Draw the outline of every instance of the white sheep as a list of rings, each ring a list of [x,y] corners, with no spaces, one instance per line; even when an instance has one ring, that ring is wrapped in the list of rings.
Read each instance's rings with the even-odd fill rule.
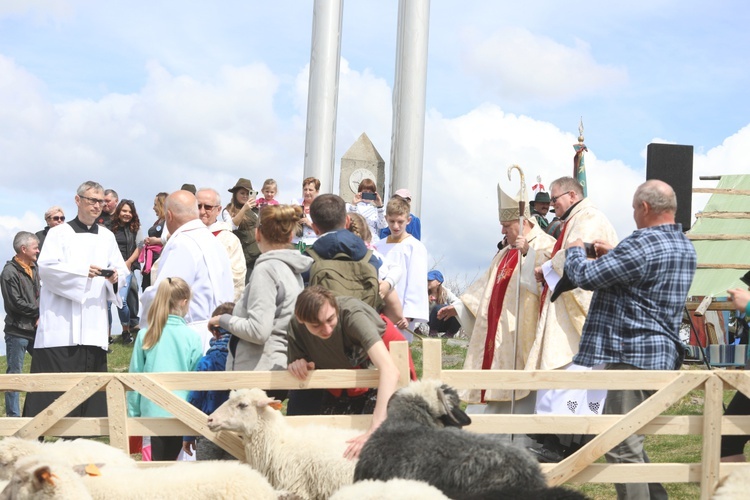
[[[261,474],[244,464],[227,461],[178,462],[168,466],[143,468],[122,467],[103,465],[92,465],[71,467],[58,461],[51,461],[42,456],[30,456],[21,460],[8,486],[0,495],[0,500],[53,498],[63,500],[71,499],[118,500],[169,500],[177,498],[181,500],[218,500],[251,498],[259,500],[276,500],[280,498],[290,498],[286,494],[275,491]],[[108,469],[107,474],[93,475],[97,468],[103,470]]]
[[[461,408],[456,390],[436,380],[422,380],[399,390],[389,400],[387,418],[365,443],[355,470],[355,482],[368,479],[387,480],[394,478],[412,479],[426,482],[436,487],[449,497],[455,499],[502,498],[583,498],[577,491],[562,489],[549,489],[537,461],[525,450],[505,443],[495,435],[481,435],[464,431],[459,428],[472,422]],[[518,490],[524,491],[524,496],[518,496]],[[514,495],[505,495],[512,490]]]
[[[393,500],[412,500],[416,499],[425,500],[450,500],[440,490],[426,483],[419,481],[404,479],[392,479],[388,481],[370,480],[361,481],[344,487],[337,491],[329,500],[380,500],[384,499]]]
[[[263,473],[274,488],[285,490],[311,500],[327,499],[342,486],[352,483],[355,461],[344,459],[347,441],[362,433],[355,430],[316,426],[291,427],[280,412],[281,403],[269,397],[259,388],[232,391],[228,400],[208,418],[208,426],[213,431],[227,430],[239,433],[244,441],[247,464]]]
[[[0,479],[9,479],[13,473],[17,461],[23,457],[42,454],[52,459],[57,459],[72,466],[73,465],[95,462],[106,463],[111,465],[128,466],[134,466],[136,462],[122,450],[97,441],[87,439],[63,440],[42,443],[37,440],[32,440],[15,437],[7,437],[0,441]]]
[[[733,472],[724,479],[714,493],[712,500],[730,500],[746,498],[750,489],[750,468],[744,467]]]

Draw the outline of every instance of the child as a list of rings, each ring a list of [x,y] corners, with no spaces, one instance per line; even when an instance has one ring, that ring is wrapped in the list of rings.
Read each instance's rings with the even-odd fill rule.
[[[382,262],[378,272],[378,277],[380,281],[380,288],[379,293],[384,302],[384,306],[381,313],[389,318],[399,329],[405,329],[409,324],[403,316],[402,306],[398,294],[394,289],[395,285],[401,278],[401,269],[396,267],[383,264],[384,258],[371,243],[372,234],[365,217],[358,213],[349,213],[350,223],[348,229],[364,241],[367,248],[373,250],[373,254]]]
[[[429,324],[430,330],[429,337],[437,337],[441,333],[445,333],[444,337],[451,338],[460,330],[461,326],[456,316],[455,307],[453,305],[460,301],[452,291],[443,286],[444,278],[441,272],[437,270],[430,270],[427,276],[429,299],[430,315]]]
[[[429,307],[427,285],[425,278],[428,272],[427,251],[424,245],[414,237],[406,232],[406,227],[411,220],[409,203],[405,199],[398,197],[394,197],[387,203],[386,214],[386,219],[391,234],[375,243],[375,247],[385,258],[385,263],[390,266],[394,266],[404,270],[401,279],[394,285],[401,299],[403,314],[409,322],[409,329],[414,330],[417,322],[427,322],[429,318]],[[411,334],[407,332],[403,335],[411,341]]]
[[[231,333],[220,326],[212,327],[213,337],[210,341],[210,346],[206,353],[197,364],[195,371],[201,372],[214,371],[224,371],[230,346]],[[188,455],[192,456],[195,450],[201,460],[231,460],[235,458],[208,440],[201,438],[196,442],[196,437],[186,436],[183,440],[183,451]],[[207,415],[212,413],[228,399],[229,390],[211,390],[209,391],[191,391],[187,401]],[[231,301],[221,305],[213,311],[212,316],[218,316],[224,314],[231,314],[235,306]]]
[[[262,187],[261,192],[263,196],[257,198],[256,202],[256,206],[260,208],[266,205],[277,205],[280,203],[274,198],[277,193],[277,184],[275,180],[270,178],[266,179]]]
[[[147,317],[147,328],[139,331],[136,338],[130,364],[129,373],[147,373],[193,371],[202,353],[202,341],[198,333],[188,327],[184,317],[187,313],[191,294],[190,286],[180,277],[170,277],[160,283]],[[128,392],[128,412],[130,417],[172,417],[170,413],[136,392]],[[182,436],[153,436],[151,440],[153,460],[176,460],[182,446]],[[172,392],[183,399],[187,399],[188,391],[182,390]]]

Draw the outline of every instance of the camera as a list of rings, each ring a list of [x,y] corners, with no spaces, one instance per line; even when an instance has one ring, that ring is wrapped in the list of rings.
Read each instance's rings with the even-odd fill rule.
[[[111,276],[114,274],[114,270],[110,269],[100,269],[99,271],[100,275],[106,278],[112,277]]]
[[[585,250],[586,254],[586,257],[589,258],[596,259],[597,257],[596,251],[593,243],[584,243]]]
[[[363,200],[374,201],[377,199],[377,193],[363,192],[361,194]]]

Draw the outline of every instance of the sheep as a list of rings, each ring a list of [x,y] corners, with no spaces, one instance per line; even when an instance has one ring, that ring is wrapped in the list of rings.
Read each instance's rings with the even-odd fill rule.
[[[371,480],[365,480],[344,487],[337,491],[329,500],[379,500],[383,499],[396,500],[411,500],[415,499],[426,500],[450,500],[440,490],[424,482],[405,479],[392,479],[387,481]]]
[[[134,466],[135,462],[130,456],[121,450],[100,442],[86,439],[76,439],[71,441],[61,440],[43,443],[36,440],[31,440],[14,437],[7,437],[0,441],[0,479],[10,480],[16,463],[20,458],[32,455],[43,454],[51,458],[55,457],[66,463],[73,465],[84,463],[97,462],[107,463],[111,465]]]
[[[750,469],[746,468],[742,468],[734,471],[721,481],[719,486],[712,497],[713,500],[732,500],[746,497],[750,488]]]
[[[8,487],[0,495],[0,500],[21,498],[28,499],[40,499],[53,498],[63,500],[71,499],[116,500],[163,500],[178,498],[182,500],[215,500],[249,498],[264,500],[291,499],[284,493],[275,491],[261,474],[244,464],[229,461],[179,462],[165,467],[134,468],[103,465],[93,465],[72,467],[58,461],[51,461],[43,456],[30,456],[21,460]],[[110,469],[106,475],[96,475],[99,469]]]
[[[267,396],[263,390],[255,388],[232,391],[228,400],[208,417],[208,426],[213,431],[225,430],[240,433],[245,446],[246,462],[266,476],[273,487],[290,492],[311,500],[326,499],[342,486],[353,483],[355,461],[344,458],[347,441],[358,436],[361,432],[349,429],[339,429],[321,426],[291,427],[280,412],[281,403]]]
[[[542,498],[541,492],[547,489],[545,479],[537,462],[528,451],[503,443],[498,436],[476,434],[464,431],[459,428],[472,422],[469,416],[460,409],[460,402],[456,390],[435,380],[422,380],[399,390],[389,400],[387,418],[365,443],[355,470],[355,482],[368,479],[387,480],[394,478],[412,479],[426,482],[436,487],[449,497],[455,499],[481,497],[485,492],[492,491],[499,497],[504,489],[520,487]]]

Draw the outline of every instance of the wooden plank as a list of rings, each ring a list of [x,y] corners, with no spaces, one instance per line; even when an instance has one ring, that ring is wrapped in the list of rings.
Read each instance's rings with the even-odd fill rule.
[[[692,193],[713,194],[739,195],[750,195],[750,190],[743,190],[728,188],[692,188]]]
[[[739,212],[719,211],[707,212],[699,212],[695,214],[695,218],[705,218],[728,219],[750,219],[750,213],[746,212]]]
[[[565,483],[627,437],[635,433],[648,422],[658,416],[683,396],[703,383],[711,375],[693,372],[680,372],[678,376],[670,383],[623,417],[611,427],[595,437],[587,444],[575,453],[556,465],[547,476],[548,485],[555,486]]]
[[[129,454],[130,453],[128,435],[128,416],[125,387],[118,379],[111,379],[109,383],[106,385],[107,409],[109,428],[108,432],[110,440],[110,445],[118,448]]]
[[[437,339],[423,339],[423,364],[422,379],[429,379],[442,380],[442,342]]]
[[[701,464],[663,463],[631,464],[621,464],[593,463],[567,482],[576,484],[589,483],[632,483],[655,482],[668,482],[672,483],[699,482],[702,468]],[[556,464],[540,464],[543,472],[547,475],[554,468]]]
[[[702,234],[686,233],[685,235],[689,240],[696,241],[731,241],[735,240],[740,241],[745,241],[750,240],[750,235],[746,234]]]
[[[485,434],[525,434],[548,433],[550,428],[554,427],[556,434],[600,434],[612,426],[622,418],[617,415],[587,416],[546,415],[495,415],[471,414],[472,423],[463,429],[473,432]],[[660,416],[643,425],[636,433],[651,435],[700,435],[703,431],[703,416]],[[750,417],[744,417],[746,421],[750,426]]]
[[[83,379],[90,376],[113,376],[114,374],[95,372],[90,373],[56,373],[52,374],[48,373],[30,374],[0,374],[0,390],[4,391],[8,390],[26,392],[66,392],[74,388]]]
[[[202,435],[233,455],[237,458],[244,459],[245,455],[243,442],[237,435],[226,432],[213,433],[208,427],[206,415],[201,411],[177,396],[150,378],[150,374],[130,374],[120,376],[121,381],[131,388],[160,406],[194,430],[198,434]]]
[[[35,439],[40,436],[56,422],[65,416],[79,405],[104,386],[108,381],[110,377],[90,375],[92,376],[86,376],[75,386],[59,397],[49,406],[32,419],[14,434],[15,436],[28,439]]]
[[[708,308],[708,310],[721,311],[731,310],[735,310],[736,308],[732,302],[724,301],[718,301],[714,300]],[[700,302],[687,302],[686,306],[690,311],[694,311],[700,304]]]
[[[702,469],[700,486],[701,498],[708,499],[712,497],[719,480],[721,433],[721,426],[723,411],[723,381],[717,377],[709,377],[705,383],[704,410],[704,424],[702,450]]]
[[[389,346],[390,355],[399,371],[399,378],[398,387],[404,387],[409,384],[410,379],[409,356],[409,344],[405,341],[397,341],[395,342],[391,342]]]
[[[511,388],[535,390],[542,389],[633,389],[656,390],[663,388],[670,383],[683,372],[670,371],[633,371],[603,370],[587,371],[539,370],[535,371],[509,370],[442,370],[440,379],[444,382],[457,388],[468,389],[507,389]]]
[[[750,264],[742,263],[744,264],[708,263],[700,263],[696,265],[698,269],[732,269],[745,270],[750,269]]]
[[[745,396],[750,397],[750,373],[743,371],[717,371],[716,374],[725,382],[730,386],[742,392]]]

